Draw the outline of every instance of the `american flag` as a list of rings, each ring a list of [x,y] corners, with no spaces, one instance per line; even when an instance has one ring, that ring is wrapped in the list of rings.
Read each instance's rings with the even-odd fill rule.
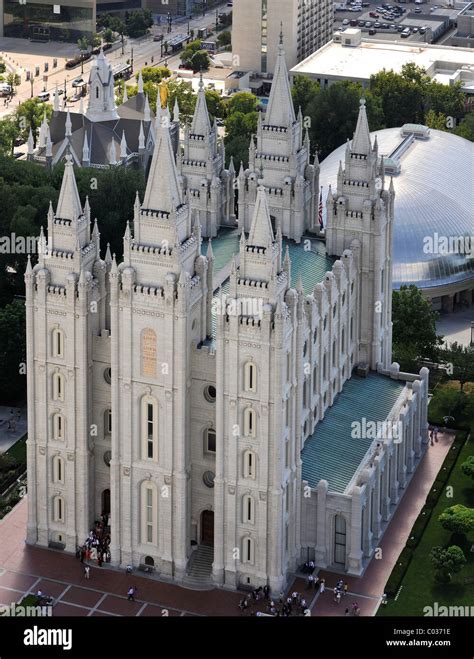
[[[323,202],[322,189],[323,191],[322,185],[320,190],[319,207],[319,221],[320,229],[322,230],[324,229],[323,216]]]

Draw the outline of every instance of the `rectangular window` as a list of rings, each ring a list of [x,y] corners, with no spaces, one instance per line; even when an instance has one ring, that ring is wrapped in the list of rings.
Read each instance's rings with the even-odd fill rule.
[[[215,430],[211,429],[207,429],[207,451],[210,452],[215,453],[216,451],[216,434]]]
[[[153,442],[154,425],[153,404],[148,403],[147,406],[147,457],[152,460],[154,456],[154,440]]]
[[[152,543],[153,541],[153,492],[151,488],[148,488],[146,498],[146,532],[147,542]]]

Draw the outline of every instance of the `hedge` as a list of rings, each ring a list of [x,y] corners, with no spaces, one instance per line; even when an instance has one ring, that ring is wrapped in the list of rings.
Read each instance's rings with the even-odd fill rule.
[[[386,595],[394,598],[398,591],[413,556],[413,548],[405,547],[397,560],[397,562],[392,571],[386,585],[385,590]]]

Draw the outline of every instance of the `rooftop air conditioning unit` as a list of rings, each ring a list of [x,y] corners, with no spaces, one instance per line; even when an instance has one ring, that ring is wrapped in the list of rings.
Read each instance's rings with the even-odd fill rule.
[[[356,374],[360,377],[367,377],[369,373],[369,364],[367,363],[361,363],[357,366]]]

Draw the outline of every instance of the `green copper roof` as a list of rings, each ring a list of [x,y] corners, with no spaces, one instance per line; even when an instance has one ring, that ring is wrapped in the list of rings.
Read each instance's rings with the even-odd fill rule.
[[[291,262],[291,272],[292,286],[296,288],[300,274],[301,274],[304,290],[306,294],[312,294],[315,285],[323,280],[326,273],[331,270],[336,259],[327,256],[325,246],[323,242],[308,238],[303,237],[300,245],[294,242],[286,239],[283,240],[283,256],[288,245]],[[310,250],[308,247],[310,241]]]
[[[307,481],[311,487],[315,487],[322,478],[329,482],[329,491],[343,493],[372,443],[374,439],[357,439],[351,437],[352,422],[364,419],[368,421],[385,421],[406,383],[371,372],[367,378],[353,377],[347,381],[332,407],[327,410],[324,419],[318,423],[313,434],[307,439],[301,454],[302,462],[302,478]]]
[[[230,262],[233,255],[239,253],[239,240],[240,238],[238,229],[231,229],[221,228],[217,237],[212,240],[212,247],[214,258],[214,273],[218,272]],[[207,250],[207,241],[203,241],[201,253],[206,254]]]

